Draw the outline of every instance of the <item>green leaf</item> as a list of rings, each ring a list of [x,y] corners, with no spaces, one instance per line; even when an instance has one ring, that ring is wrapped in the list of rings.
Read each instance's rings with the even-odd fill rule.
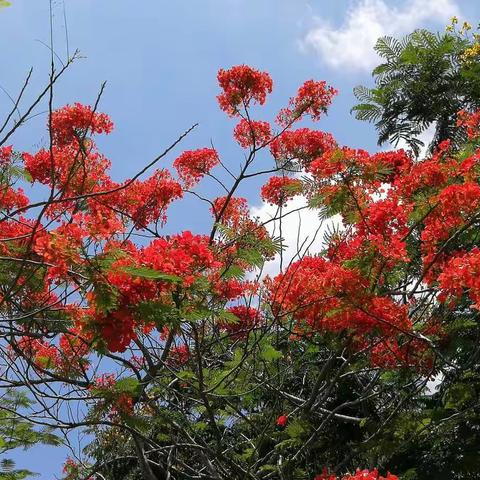
[[[234,314],[232,312],[226,311],[221,311],[219,314],[219,319],[220,319],[224,322],[231,324],[234,324],[239,323],[240,319]]]
[[[240,266],[236,265],[232,265],[227,268],[227,269],[223,274],[223,278],[228,279],[234,278],[237,279],[242,279],[244,276],[244,271]]]
[[[446,409],[459,410],[463,408],[472,401],[475,397],[475,389],[472,385],[464,383],[456,383],[451,386],[446,393],[444,397],[444,404]]]
[[[11,3],[6,0],[0,0],[0,9],[6,7],[11,6]]]
[[[262,347],[260,354],[261,358],[266,361],[269,362],[280,359],[283,355],[280,351],[276,350],[271,344],[267,344]]]
[[[132,377],[126,377],[128,378],[123,378],[116,382],[114,386],[114,390],[119,393],[126,393],[133,394],[137,393],[139,386],[139,381],[136,379]]]
[[[299,438],[303,436],[306,432],[305,426],[299,421],[293,421],[287,426],[286,431],[290,438]]]
[[[242,259],[252,266],[262,267],[263,263],[264,263],[264,259],[262,255],[258,250],[252,249],[240,249],[237,254],[238,258]]]
[[[181,278],[175,275],[167,274],[163,272],[153,269],[146,267],[126,267],[121,270],[130,275],[153,280],[157,280],[175,283],[181,282],[182,280]]]

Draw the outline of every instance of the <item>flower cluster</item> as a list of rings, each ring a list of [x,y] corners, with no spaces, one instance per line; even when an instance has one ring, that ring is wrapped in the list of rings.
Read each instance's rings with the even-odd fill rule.
[[[480,110],[473,112],[468,112],[462,109],[458,114],[458,118],[457,125],[464,128],[469,138],[473,139],[477,138],[480,134]]]
[[[10,146],[6,146],[0,147],[0,167],[3,167],[8,165],[11,161],[11,160],[13,153],[13,148],[10,144]]]
[[[271,128],[269,123],[264,121],[251,121],[242,118],[235,128],[233,135],[235,139],[242,148],[260,148],[266,145],[271,140],[272,136]]]
[[[263,200],[274,205],[283,206],[291,199],[302,192],[303,186],[301,180],[283,176],[283,177],[274,176],[269,179],[266,184],[261,187],[261,195]]]
[[[277,161],[286,162],[294,160],[300,163],[305,170],[309,171],[309,166],[312,161],[328,151],[334,150],[337,145],[331,134],[306,128],[294,130],[286,130],[278,137],[271,142],[270,149],[272,155]]]
[[[323,113],[325,113],[332,102],[333,98],[338,92],[332,87],[327,85],[325,81],[320,81],[308,80],[299,88],[296,96],[290,99],[288,107],[281,110],[278,115],[276,120],[279,125],[285,127],[300,119],[305,115],[309,115],[313,121],[318,121]]]
[[[190,188],[196,184],[204,175],[209,173],[211,169],[219,163],[219,159],[216,150],[209,148],[203,148],[182,153],[173,163],[174,168],[176,169],[180,178],[183,182],[185,188]]]
[[[175,305],[172,296],[178,284],[188,288],[210,271],[221,267],[221,263],[215,259],[214,253],[209,246],[208,237],[195,235],[187,231],[181,234],[157,239],[144,248],[138,249],[131,244],[129,248],[129,255],[115,262],[107,276],[109,286],[114,288],[117,296],[116,307],[112,310],[106,312],[96,307],[97,298],[92,296],[92,314],[91,327],[98,328],[110,351],[124,351],[133,339],[137,338],[139,328],[145,327],[145,319],[136,315],[135,306],[148,301],[157,301],[169,305]],[[142,268],[148,269],[144,277]],[[136,269],[140,269],[137,276]],[[150,271],[153,275],[149,278]]]
[[[220,68],[217,77],[220,86],[223,91],[217,98],[221,109],[231,116],[238,116],[242,107],[247,108],[253,102],[263,105],[265,103],[267,94],[272,92],[273,84],[272,80],[269,74],[265,72],[261,72],[246,65],[239,65],[226,70]]]
[[[442,291],[440,299],[444,301],[448,298],[456,299],[462,296],[465,290],[473,302],[476,309],[480,310],[480,248],[474,247],[470,252],[466,253],[457,254],[445,262],[442,272],[438,277],[439,284]]]
[[[228,311],[236,317],[236,321],[222,321],[220,324],[220,328],[227,333],[234,339],[240,339],[246,337],[250,331],[259,325],[261,321],[261,314],[257,309],[241,305],[229,307]]]
[[[333,474],[328,473],[327,469],[324,469],[323,473],[315,476],[314,480],[399,480],[399,478],[391,473],[387,473],[386,477],[380,475],[377,469],[369,470],[362,470],[358,469],[354,474],[348,474],[340,478]]]
[[[173,179],[169,171],[165,169],[158,169],[150,177],[144,181],[136,180],[133,183],[125,182],[126,187],[120,190],[116,205],[127,218],[132,221],[136,229],[146,228],[149,224],[158,222],[165,223],[166,219],[166,212],[168,207],[174,200],[182,198],[183,192],[180,184]],[[109,203],[111,199],[107,197]]]
[[[113,124],[110,119],[106,114],[93,111],[91,107],[83,105],[76,102],[73,106],[67,105],[61,109],[53,112],[51,116],[51,127],[55,144],[61,146],[69,144],[73,142],[80,142],[89,134],[109,134],[113,129]]]
[[[64,223],[54,230],[49,231],[42,229],[36,234],[33,249],[48,266],[48,276],[53,279],[58,278],[68,278],[69,271],[74,265],[78,266],[81,262],[80,250],[82,246],[85,233],[77,224],[71,223]]]
[[[380,331],[392,335],[407,331],[411,328],[407,308],[394,302],[391,298],[372,295],[368,290],[369,282],[358,271],[342,266],[318,256],[310,257],[306,256],[302,260],[292,263],[286,271],[280,274],[268,283],[269,301],[276,316],[281,319],[291,314],[297,323],[297,331],[339,331],[350,329],[359,334],[375,331]]]

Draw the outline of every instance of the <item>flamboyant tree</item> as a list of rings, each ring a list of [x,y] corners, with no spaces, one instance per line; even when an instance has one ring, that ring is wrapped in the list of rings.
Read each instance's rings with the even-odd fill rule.
[[[331,134],[301,126],[302,118],[321,119],[337,92],[322,81],[307,80],[272,122],[256,119],[274,86],[270,74],[242,65],[218,72],[220,108],[234,121],[233,138],[246,153],[238,173],[210,146],[173,156],[172,169],[156,168],[190,130],[133,177],[120,183],[109,177],[109,161],[97,148],[95,136],[110,133],[114,123],[94,106],[75,104],[54,110],[49,102],[47,145],[34,152],[22,152],[9,142],[36,104],[12,126],[9,115],[0,130],[0,304],[2,363],[1,389],[26,389],[35,405],[14,414],[37,425],[53,427],[68,437],[86,431],[94,438],[83,453],[74,451],[64,466],[65,479],[252,479],[365,480],[429,478],[462,479],[478,475],[479,324],[480,212],[480,113],[463,110],[456,121],[468,140],[454,151],[447,139],[429,157],[418,161],[406,150],[374,153],[339,145]],[[291,213],[285,206],[297,195],[306,199],[306,208],[317,209],[325,226],[324,250],[314,255],[299,241],[296,255],[271,276],[261,274],[265,262],[281,254],[283,243],[268,227]],[[211,212],[211,226],[200,233],[162,234],[170,204],[192,194]],[[251,216],[247,200],[237,196],[238,187],[252,177],[264,177],[261,196],[278,210],[268,222]],[[217,198],[205,198],[194,190],[205,175],[216,179],[220,190]],[[51,94],[62,71],[53,72],[37,103]],[[35,201],[24,192],[30,183],[45,197]],[[428,384],[434,378],[436,393]]]

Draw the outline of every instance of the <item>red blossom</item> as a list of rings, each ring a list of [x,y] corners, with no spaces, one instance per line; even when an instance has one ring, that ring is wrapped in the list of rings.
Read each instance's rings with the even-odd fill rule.
[[[217,77],[220,86],[223,91],[217,98],[221,109],[231,116],[238,116],[241,109],[249,107],[252,101],[261,105],[265,104],[266,95],[272,91],[273,85],[272,79],[268,73],[256,70],[246,65],[239,65],[226,70],[220,68]]]
[[[288,416],[286,415],[282,415],[278,417],[276,421],[276,425],[280,427],[285,427],[287,424],[288,420]]]
[[[174,168],[177,170],[179,176],[186,188],[190,188],[196,184],[204,175],[209,173],[211,169],[220,163],[216,150],[209,148],[204,148],[196,150],[186,151],[179,156],[173,163]]]
[[[14,209],[21,209],[25,207],[30,203],[28,198],[25,194],[22,188],[15,189],[9,186],[2,188],[0,185],[0,210],[10,211]]]
[[[473,112],[469,112],[465,110],[460,110],[458,114],[457,126],[463,127],[467,133],[469,139],[473,139],[477,138],[480,134],[480,110]]]
[[[188,345],[184,344],[172,347],[170,351],[168,361],[171,366],[179,367],[187,363],[190,357],[190,351]]]
[[[324,468],[322,474],[316,475],[314,480],[400,480],[397,476],[387,473],[386,478],[380,475],[377,469],[369,470],[366,469],[364,470],[357,469],[356,474],[348,474],[340,478],[333,474],[328,473],[328,469]]]
[[[242,118],[234,130],[234,138],[242,148],[248,148],[252,147],[256,148],[260,148],[265,145],[271,140],[272,136],[271,128],[269,122],[259,121],[250,121]]]
[[[116,208],[126,215],[128,219],[132,221],[136,229],[146,228],[149,224],[157,222],[165,223],[167,218],[166,213],[168,206],[176,199],[182,198],[183,192],[180,184],[173,179],[169,171],[164,169],[154,171],[153,175],[144,181],[136,180],[132,183],[126,182],[129,186],[121,190],[118,197],[114,196],[112,202],[117,198]]]
[[[215,217],[216,221],[220,221],[225,224],[233,227],[238,226],[241,221],[248,216],[248,203],[245,198],[237,197],[220,197],[214,200],[211,210]]]
[[[279,125],[285,127],[300,119],[305,115],[309,115],[313,121],[318,121],[323,113],[325,113],[332,102],[333,98],[339,91],[327,85],[325,81],[320,81],[308,80],[299,88],[296,96],[290,99],[288,107],[281,110],[276,120]]]
[[[2,167],[6,166],[11,162],[11,158],[13,154],[13,148],[10,144],[10,146],[6,146],[0,147],[0,167]]]
[[[272,156],[278,161],[286,161],[297,160],[308,172],[310,163],[316,158],[322,155],[326,152],[335,149],[337,145],[331,134],[306,128],[294,130],[287,130],[271,142],[270,149]]]
[[[51,125],[54,143],[59,146],[77,142],[88,134],[95,134],[110,133],[113,129],[113,124],[108,116],[103,113],[94,112],[90,106],[83,105],[78,102],[73,105],[67,105],[60,109],[53,112],[51,116]]]
[[[235,321],[222,321],[220,324],[220,328],[225,331],[234,339],[241,339],[246,337],[250,331],[259,325],[261,320],[261,314],[257,309],[241,305],[228,308],[228,312],[232,313],[239,320]]]
[[[261,187],[261,195],[263,200],[274,205],[283,206],[292,198],[301,193],[302,189],[302,184],[301,180],[283,176],[283,177],[274,176],[269,179],[266,184]]]

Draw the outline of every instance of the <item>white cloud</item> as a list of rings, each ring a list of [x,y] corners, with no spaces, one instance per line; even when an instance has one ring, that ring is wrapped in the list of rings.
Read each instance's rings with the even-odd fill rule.
[[[454,0],[407,0],[400,6],[391,6],[384,0],[359,0],[354,3],[352,7],[347,10],[343,24],[337,27],[319,17],[315,17],[315,25],[306,35],[301,43],[303,49],[310,49],[316,52],[327,65],[335,69],[365,70],[370,71],[378,62],[378,57],[373,49],[377,39],[384,35],[400,36],[408,33],[428,22],[436,22],[443,26],[449,23],[450,18],[455,15],[460,16],[459,8]]]
[[[306,200],[302,197],[294,197],[282,211],[282,218],[281,225],[279,220],[272,221],[266,224],[269,233],[277,237],[282,237],[284,248],[282,256],[283,268],[287,267],[290,261],[294,261],[305,254],[311,254],[318,253],[324,245],[322,241],[327,225],[332,223],[331,218],[323,222],[319,219],[318,211],[306,208],[301,208],[306,206]],[[277,207],[265,203],[260,206],[251,208],[251,212],[253,216],[258,217],[264,222],[279,216]],[[280,269],[280,255],[273,260],[266,263],[261,275],[269,275],[273,276],[279,273]]]

